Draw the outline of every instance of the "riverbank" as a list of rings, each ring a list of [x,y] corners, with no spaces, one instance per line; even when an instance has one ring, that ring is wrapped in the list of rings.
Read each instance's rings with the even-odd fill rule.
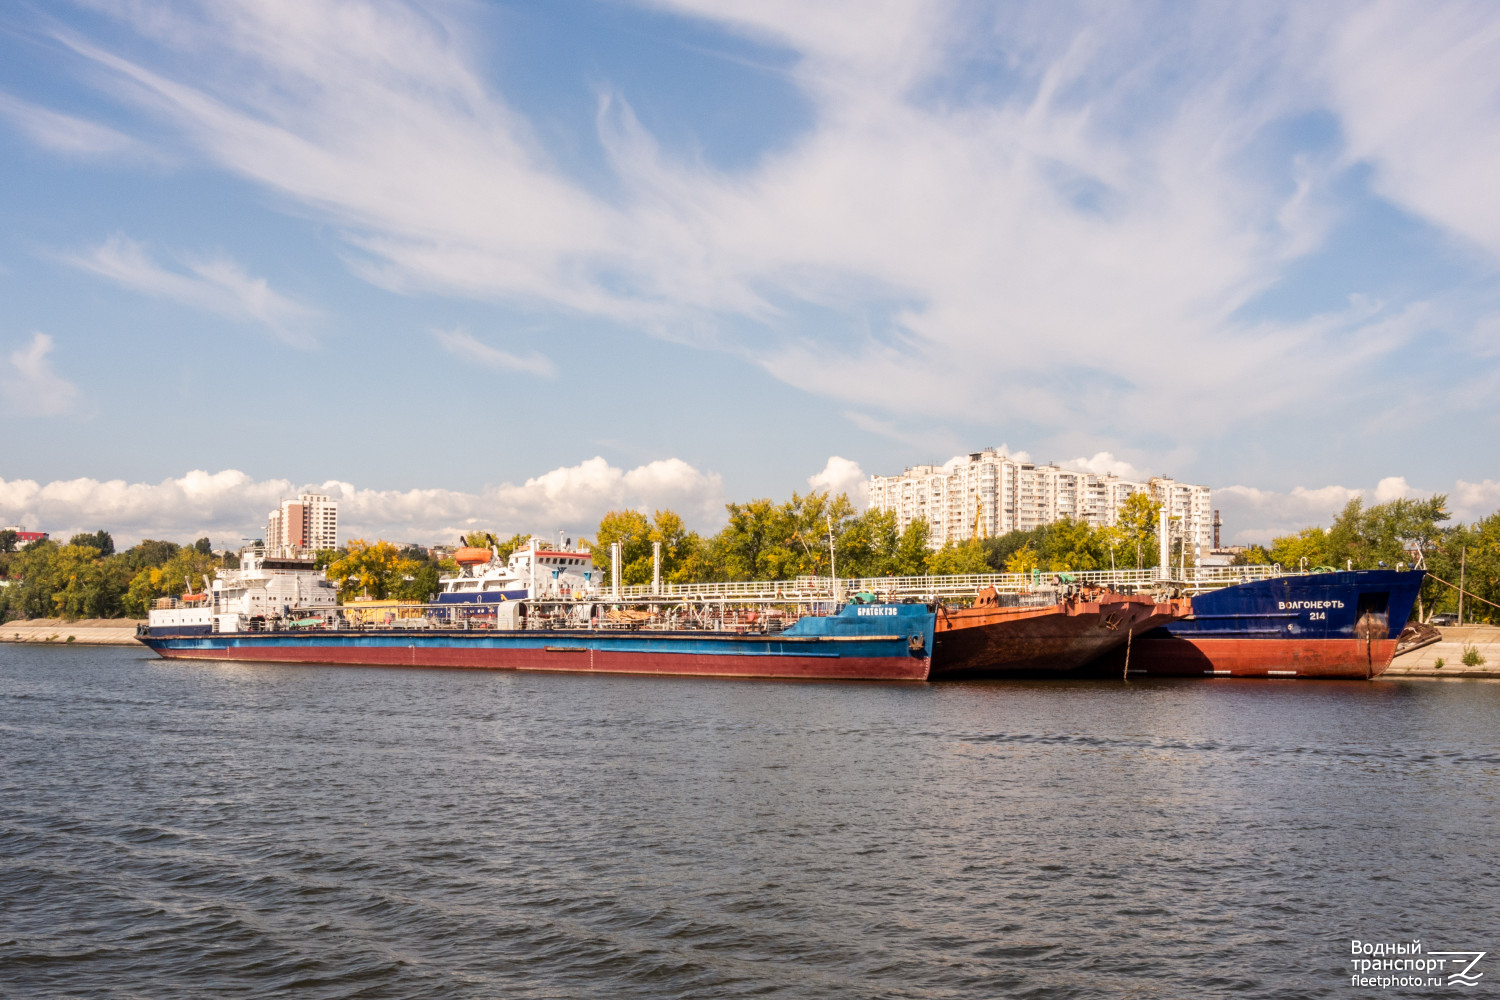
[[[136,645],[136,630],[141,621],[133,619],[83,619],[70,621],[62,619],[31,619],[8,622],[0,626],[0,641],[16,643],[106,645]]]
[[[1443,627],[1439,629],[1443,637],[1441,641],[1410,652],[1395,658],[1382,677],[1427,677],[1500,678],[1500,627],[1483,625],[1458,627]],[[1462,662],[1466,646],[1472,646],[1479,654],[1482,662],[1471,666]]]

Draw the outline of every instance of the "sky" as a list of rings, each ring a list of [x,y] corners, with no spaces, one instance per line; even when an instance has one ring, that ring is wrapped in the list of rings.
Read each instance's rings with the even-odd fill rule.
[[[1494,3],[982,3],[888,0],[699,0],[491,2],[20,0],[0,10],[0,522],[57,533],[108,528],[119,538],[257,538],[278,498],[312,487],[340,497],[344,532],[431,543],[470,529],[589,534],[606,509],[672,507],[702,531],[720,526],[726,501],[833,488],[994,445],[1076,467],[1210,484],[1231,541],[1257,541],[1331,519],[1347,500],[1447,494],[1455,517],[1472,520],[1500,508],[1500,16]]]

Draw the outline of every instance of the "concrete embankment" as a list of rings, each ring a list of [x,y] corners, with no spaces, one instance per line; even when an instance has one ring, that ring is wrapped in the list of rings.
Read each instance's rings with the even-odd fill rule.
[[[39,644],[134,645],[138,644],[135,635],[138,621],[133,619],[87,619],[70,621],[61,619],[32,619],[12,621],[0,625],[0,641]]]
[[[1441,641],[1395,657],[1383,677],[1478,678],[1500,678],[1500,626],[1465,626],[1461,627],[1440,627]],[[1480,662],[1471,666],[1462,662],[1467,648],[1472,648],[1478,655]]]

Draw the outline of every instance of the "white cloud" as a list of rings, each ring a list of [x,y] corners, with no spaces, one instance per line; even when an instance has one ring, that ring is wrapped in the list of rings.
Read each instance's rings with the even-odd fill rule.
[[[1143,473],[1129,462],[1116,458],[1110,451],[1099,451],[1090,458],[1076,458],[1061,464],[1066,468],[1102,475],[1111,474],[1127,480],[1141,481],[1144,477]]]
[[[1487,479],[1476,484],[1462,480],[1458,480],[1449,495],[1449,507],[1456,519],[1465,522],[1473,522],[1500,511],[1500,482]]]
[[[110,530],[120,542],[131,543],[145,536],[185,541],[207,535],[216,543],[240,544],[238,540],[262,535],[267,514],[280,500],[306,488],[320,491],[340,500],[341,537],[379,537],[394,541],[434,543],[453,540],[466,531],[482,529],[505,533],[533,531],[543,535],[561,528],[574,536],[591,535],[607,509],[676,509],[693,528],[715,531],[724,519],[722,478],[701,471],[675,458],[622,470],[597,457],[574,466],[555,469],[517,485],[506,483],[474,493],[441,489],[373,490],[338,481],[299,485],[284,479],[255,480],[239,470],[197,471],[158,483],[131,483],[83,478],[42,484],[29,480],[0,480],[0,520],[66,537],[77,531]]]
[[[458,358],[476,363],[495,370],[521,372],[550,377],[556,375],[556,368],[552,361],[539,353],[532,352],[524,356],[519,356],[484,343],[463,329],[456,328],[448,331],[440,330],[431,331],[433,336],[444,350]]]
[[[822,471],[808,478],[809,488],[815,492],[827,492],[831,495],[847,494],[858,509],[863,509],[868,501],[869,478],[857,462],[837,456],[831,456]]]
[[[272,290],[265,279],[249,275],[237,263],[222,256],[183,259],[186,273],[166,269],[153,260],[142,244],[117,234],[86,253],[64,256],[65,262],[86,271],[106,277],[131,290],[180,302],[233,320],[260,324],[284,341],[300,348],[312,345],[306,326],[316,312]]]
[[[1221,511],[1223,523],[1222,541],[1229,544],[1269,543],[1273,537],[1291,534],[1311,525],[1328,526],[1351,498],[1366,496],[1366,491],[1333,485],[1314,489],[1297,487],[1287,493],[1237,485],[1213,490],[1213,505]]]
[[[39,145],[54,152],[75,156],[103,156],[124,154],[136,159],[155,159],[140,142],[110,127],[45,108],[0,92],[0,113]]]
[[[1413,487],[1405,477],[1384,477],[1372,488],[1356,488],[1334,485],[1317,488],[1297,487],[1285,493],[1241,486],[1214,489],[1213,504],[1223,512],[1225,542],[1234,544],[1269,543],[1272,538],[1295,533],[1303,528],[1316,525],[1327,527],[1350,500],[1358,498],[1369,504],[1385,503],[1400,498],[1423,499],[1445,492],[1453,523],[1468,523],[1500,510],[1500,483],[1488,480],[1478,483],[1459,480],[1447,491]]]
[[[52,337],[36,331],[28,345],[9,354],[8,364],[0,375],[0,386],[11,411],[22,416],[54,416],[72,412],[79,396],[75,385],[55,373],[48,358],[53,346]]]
[[[1170,432],[1195,438],[1299,401],[1328,406],[1432,324],[1421,309],[1359,302],[1327,315],[1246,324],[1235,310],[1280,281],[1290,261],[1319,247],[1335,214],[1331,192],[1348,157],[1278,149],[1265,133],[1332,100],[1350,131],[1349,155],[1375,162],[1385,190],[1415,210],[1498,248],[1495,198],[1494,32],[1484,4],[1429,17],[1426,7],[1306,5],[1293,16],[1274,6],[1169,5],[1146,17],[1130,6],[667,0],[655,4],[791,52],[789,79],[811,107],[811,124],[739,170],[725,172],[698,155],[675,156],[638,122],[624,96],[605,90],[597,132],[616,178],[592,192],[558,168],[526,118],[489,87],[456,13],[396,6],[229,1],[183,10],[125,7],[123,16],[177,54],[150,68],[73,37],[65,41],[118,82],[118,93],[170,123],[207,159],[343,226],[362,275],[387,287],[540,303],[610,318],[640,330],[737,352],[792,385],[860,407],[907,414],[1081,424],[1146,418],[1168,404],[1198,415]],[[965,77],[966,65],[1003,62],[1012,88],[988,90]],[[1218,380],[1201,377],[1205,357],[1249,387],[1225,407]],[[528,362],[498,351],[489,363]],[[739,342],[725,328],[753,327]]]
[[[997,454],[1023,464],[1032,462],[1033,460],[1029,452],[1022,450],[1011,450],[1006,443],[994,448]],[[951,471],[956,468],[969,463],[971,453],[964,453],[955,455],[940,465],[945,471]]]
[[[1500,200],[1482,195],[1500,174],[1500,59],[1500,21],[1491,2],[1399,3],[1385,1],[1344,7],[1315,60],[1347,138],[1346,158],[1373,164],[1375,186],[1384,196],[1480,245],[1493,255],[1500,255]]]
[[[1411,486],[1404,477],[1384,477],[1374,487],[1372,499],[1376,503],[1385,503],[1395,499],[1410,498],[1424,498],[1431,495],[1433,491],[1420,490]]]

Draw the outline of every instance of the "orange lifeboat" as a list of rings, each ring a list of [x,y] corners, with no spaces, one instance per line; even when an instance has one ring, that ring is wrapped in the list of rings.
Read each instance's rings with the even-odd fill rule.
[[[461,566],[479,565],[490,562],[493,554],[489,549],[474,547],[464,547],[458,549],[454,554],[453,558]]]

